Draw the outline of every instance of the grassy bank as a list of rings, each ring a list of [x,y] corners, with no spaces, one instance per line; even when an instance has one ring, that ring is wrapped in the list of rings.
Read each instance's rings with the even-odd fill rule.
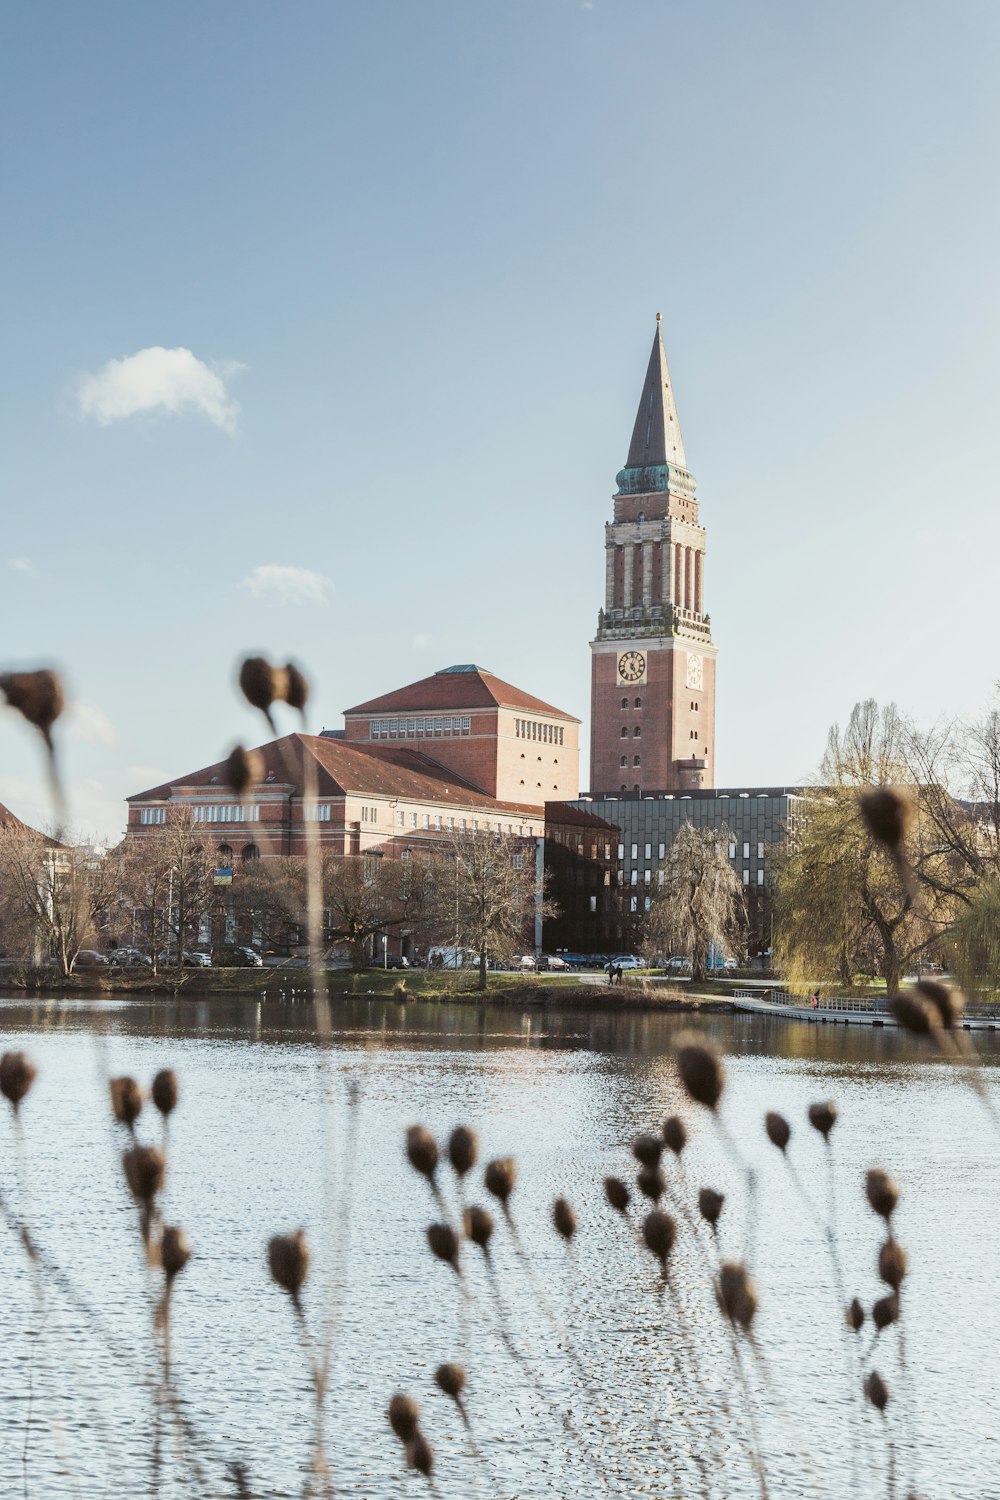
[[[478,990],[475,970],[449,973],[438,970],[387,971],[376,968],[355,973],[341,969],[328,971],[327,980],[332,999],[381,997],[407,1001],[598,1009],[691,1010],[732,1008],[724,996],[705,993],[694,995],[663,980],[637,977],[620,985],[582,984],[575,975],[555,975],[540,981],[518,973],[490,973],[486,992]],[[36,993],[150,997],[190,994],[200,1000],[206,997],[308,995],[312,988],[309,971],[298,968],[168,970],[157,975],[125,974],[91,969],[63,978],[47,968],[25,968],[0,972],[0,990]]]

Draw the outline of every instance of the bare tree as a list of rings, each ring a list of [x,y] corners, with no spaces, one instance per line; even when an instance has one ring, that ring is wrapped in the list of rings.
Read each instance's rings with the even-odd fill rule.
[[[692,958],[692,979],[703,980],[706,974],[711,947],[723,948],[739,939],[745,926],[745,907],[742,886],[728,859],[729,829],[699,828],[684,822],[670,846],[661,868],[662,880],[653,889],[643,931],[643,948],[647,955],[677,953]]]
[[[215,898],[211,859],[203,844],[205,833],[195,822],[190,808],[180,805],[169,810],[164,826],[127,841],[125,864],[128,875],[128,890],[137,911],[141,911],[155,965],[160,942],[165,939],[178,969],[182,967],[185,947],[196,943],[201,920],[210,910]]]
[[[534,946],[534,925],[536,918],[554,914],[555,908],[539,889],[536,874],[534,840],[505,833],[484,832],[457,836],[450,843],[450,850],[438,864],[434,904],[439,932],[453,937],[456,947],[468,948],[478,955],[478,989],[486,990],[489,961],[506,961],[521,947]]]
[[[79,951],[98,934],[102,920],[119,904],[122,886],[122,862],[119,850],[104,854],[87,845],[69,848],[30,830],[0,828],[0,882],[8,915],[24,935],[30,934],[35,950],[56,961],[63,976],[71,974]]]

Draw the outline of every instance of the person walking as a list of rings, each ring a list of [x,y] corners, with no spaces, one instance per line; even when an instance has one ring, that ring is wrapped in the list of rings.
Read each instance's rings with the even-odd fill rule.
[[[620,987],[622,981],[623,973],[623,969],[621,963],[618,963],[615,969],[615,975],[617,983]]]
[[[613,984],[614,980],[614,965],[613,961],[609,959],[605,967],[608,977],[608,982],[609,986]]]

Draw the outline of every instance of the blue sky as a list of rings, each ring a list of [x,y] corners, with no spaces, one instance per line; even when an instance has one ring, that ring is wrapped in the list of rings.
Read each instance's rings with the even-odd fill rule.
[[[980,709],[996,679],[1000,360],[998,10],[994,4],[840,3],[510,0],[506,3],[109,4],[10,4],[0,18],[3,233],[0,237],[0,662],[60,664],[79,706],[63,728],[78,825],[114,835],[126,793],[211,761],[258,730],[231,690],[233,662],[250,648],[301,661],[315,684],[315,723],[336,724],[343,707],[454,662],[473,661],[587,719],[590,640],[603,590],[603,526],[627,447],[657,310],[661,309],[684,437],[708,532],[707,599],[719,647],[718,772],[720,784],[792,782],[814,770],[829,726],[863,696],[894,699],[923,719]],[[0,717],[0,798],[28,819],[46,816],[37,749],[16,721]]]

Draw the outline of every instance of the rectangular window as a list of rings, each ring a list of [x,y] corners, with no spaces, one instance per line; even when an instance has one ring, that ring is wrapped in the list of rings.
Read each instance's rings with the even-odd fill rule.
[[[166,809],[162,808],[142,808],[140,811],[140,824],[145,825],[161,825],[165,823]]]
[[[644,847],[644,856],[647,860],[651,858],[652,847],[650,843],[646,843]]]
[[[331,817],[331,803],[314,803],[305,807],[304,812],[305,821],[329,822]]]
[[[757,872],[757,885],[761,888],[764,884],[764,871],[761,867]]]
[[[638,882],[638,870],[632,869],[630,876],[630,885],[636,886]]]
[[[651,899],[648,895],[644,899],[644,911],[649,912],[651,908]]]
[[[413,830],[417,828],[417,816],[416,812],[411,812],[409,816],[410,816],[410,826]]]
[[[658,859],[663,860],[665,856],[665,844],[661,842],[658,846]]]
[[[736,855],[736,844],[732,841],[728,847],[728,856],[730,860],[735,859]]]
[[[637,896],[632,896],[630,899],[630,912],[635,913],[638,909],[638,900]]]
[[[764,856],[764,842],[757,842],[757,860],[763,860]]]
[[[647,868],[644,871],[644,882],[647,886],[651,883],[651,870]]]
[[[468,735],[471,731],[471,718],[468,716],[464,716],[461,721],[461,731],[463,735]]]
[[[589,897],[589,909],[591,914],[595,914],[597,910],[597,897],[593,895]]]
[[[662,869],[657,872],[657,883],[661,885],[664,883],[664,872]]]
[[[617,847],[617,856],[619,860],[624,859],[624,843],[619,843]]]
[[[405,826],[405,813],[401,810],[397,812],[397,826],[401,828]]]
[[[515,852],[512,857],[512,866],[515,871],[520,871],[522,868],[523,858],[521,852]]]
[[[455,831],[455,819],[453,816],[449,816],[448,821],[448,829],[451,833]]]
[[[429,814],[422,814],[422,829],[429,831],[430,827],[430,819]]]
[[[638,855],[638,845],[634,842],[631,846],[631,854],[630,856],[632,860],[637,859]]]
[[[745,887],[750,884],[750,869],[744,868],[742,872],[742,881]]]
[[[259,805],[249,805],[245,807],[235,803],[235,805],[195,805],[192,809],[192,820],[197,823],[237,822],[238,823],[259,821]]]
[[[434,825],[435,831],[442,831],[442,818],[440,814],[435,815]]]
[[[747,860],[750,856],[750,846],[749,842],[743,842],[743,858]]]

